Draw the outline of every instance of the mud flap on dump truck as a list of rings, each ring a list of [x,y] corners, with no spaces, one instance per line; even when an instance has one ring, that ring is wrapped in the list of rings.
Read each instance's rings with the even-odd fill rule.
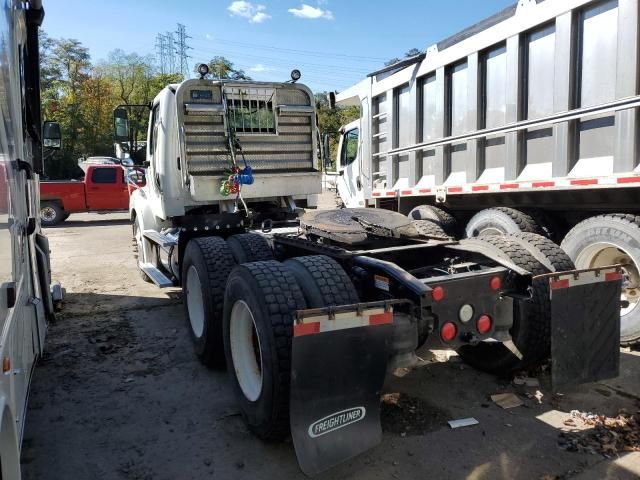
[[[290,406],[290,424],[297,457],[301,469],[305,474],[312,476],[359,454],[379,444],[382,439],[380,419],[380,395],[386,372],[389,350],[388,346],[392,336],[393,313],[390,307],[370,308],[370,304],[360,304],[359,309],[353,306],[346,311],[327,309],[309,310],[298,312],[298,319],[294,327]]]
[[[593,270],[575,271],[558,274],[545,275],[545,281],[549,281],[551,300],[551,352],[552,366],[551,370],[553,387],[580,384],[617,377],[619,373],[620,312],[622,271],[617,265]]]

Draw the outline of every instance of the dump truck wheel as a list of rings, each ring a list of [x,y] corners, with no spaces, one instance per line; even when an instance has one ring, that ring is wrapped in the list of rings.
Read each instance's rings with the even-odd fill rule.
[[[307,304],[293,274],[282,263],[272,260],[243,264],[235,267],[229,276],[225,293],[223,330],[225,355],[234,388],[241,412],[251,431],[264,440],[277,441],[285,439],[289,434],[289,404],[293,323],[296,310],[305,309]]]
[[[428,237],[445,238],[451,238],[440,225],[433,221],[429,220],[413,220],[412,223],[420,235]]]
[[[575,269],[575,265],[567,253],[558,245],[549,239],[541,235],[527,232],[521,232],[514,234],[509,234],[508,237],[514,239],[528,250],[536,259],[541,260],[544,265],[545,261],[551,266],[550,271],[557,272],[567,271]]]
[[[261,235],[254,233],[245,233],[230,236],[227,240],[228,245],[236,262],[239,264],[258,261],[274,260],[274,256],[271,247],[265,238]]]
[[[582,221],[572,228],[562,242],[562,247],[573,260],[578,269],[600,267],[613,264],[624,264],[623,271],[622,300],[628,302],[628,306],[623,306],[621,310],[621,344],[626,345],[640,344],[640,216],[628,214],[609,214],[592,217]]]
[[[510,331],[513,342],[523,356],[522,361],[501,343],[489,342],[482,342],[476,345],[465,345],[457,350],[464,361],[476,368],[498,374],[506,374],[520,369],[538,366],[548,358],[550,353],[550,304],[548,283],[543,280],[533,282],[532,289],[532,298],[526,308],[516,308],[514,314],[513,325]],[[525,269],[535,275],[547,273],[548,269],[528,252],[526,248],[514,240],[504,236],[490,235],[481,239],[500,249],[505,256],[518,266]]]
[[[133,224],[132,228],[132,232],[134,241],[134,255],[136,259],[137,265],[138,274],[142,280],[148,283],[152,282],[151,278],[140,268],[140,264],[144,261],[144,240],[140,226],[138,218],[136,217]]]
[[[437,224],[448,234],[452,236],[457,232],[457,221],[453,215],[441,208],[430,205],[420,205],[411,210],[408,216],[413,220],[429,220]]]
[[[190,330],[196,354],[202,363],[211,367],[219,367],[224,365],[225,360],[223,344],[223,335],[222,323],[224,296],[227,278],[235,265],[231,252],[223,238],[217,237],[202,237],[190,240],[185,250],[182,270],[183,302],[185,314]]]
[[[475,214],[468,222],[465,231],[468,238],[486,235],[496,235],[510,233],[528,232],[542,234],[544,233],[543,229],[539,226],[531,215],[515,209],[506,207],[498,207],[483,210]]]
[[[331,258],[323,255],[317,255],[293,258],[285,261],[284,265],[292,272],[302,290],[304,297],[309,308],[321,308],[330,306],[355,304],[359,302],[359,296],[350,278],[338,262]]]
[[[42,202],[40,208],[41,225],[48,227],[57,225],[61,223],[66,219],[64,210],[58,203],[54,202]]]

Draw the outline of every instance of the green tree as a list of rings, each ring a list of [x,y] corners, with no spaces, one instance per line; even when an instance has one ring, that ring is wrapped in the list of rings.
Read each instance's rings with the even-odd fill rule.
[[[252,79],[241,69],[235,69],[233,63],[229,60],[222,56],[215,56],[208,62],[209,70],[209,76],[214,79],[250,80]],[[195,70],[197,73],[197,64]]]
[[[321,133],[329,135],[329,158],[333,167],[335,169],[338,144],[340,135],[339,131],[341,127],[359,118],[360,114],[359,108],[355,106],[339,107],[331,108],[327,99],[328,95],[327,92],[315,93],[315,98],[318,117],[318,127]]]

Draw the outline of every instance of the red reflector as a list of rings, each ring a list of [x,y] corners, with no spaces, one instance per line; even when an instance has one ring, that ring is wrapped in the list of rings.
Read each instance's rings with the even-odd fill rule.
[[[400,193],[403,195],[412,195],[412,190],[402,190]]]
[[[492,321],[490,317],[488,315],[484,314],[485,315],[481,315],[477,321],[476,325],[477,329],[480,334],[485,334],[489,332],[491,330],[492,326]]]
[[[492,277],[490,281],[490,286],[492,290],[499,290],[501,287],[501,278],[499,277]]]
[[[393,312],[386,312],[381,314],[369,315],[369,325],[378,325],[389,324],[393,323]]]
[[[373,191],[372,196],[377,197],[381,196],[381,193],[379,192],[374,192]]]
[[[542,181],[540,182],[533,182],[532,185],[535,188],[555,187],[555,182],[551,181]]]
[[[640,176],[636,176],[634,177],[620,177],[617,179],[617,183],[619,184],[632,183],[636,183],[640,182]]]
[[[608,281],[615,281],[620,280],[623,278],[622,274],[615,272],[610,272],[605,274],[605,280]]]
[[[461,193],[463,189],[461,188],[463,187],[448,187],[447,191],[450,193]]]
[[[487,185],[475,185],[473,186],[472,187],[472,191],[485,191],[489,190],[489,186]]]
[[[452,341],[456,336],[457,332],[457,329],[454,323],[449,322],[444,324],[441,328],[441,337],[443,341],[448,342]]]
[[[387,191],[386,194],[386,196],[395,196],[396,194],[396,192],[394,191]]]
[[[294,325],[294,337],[302,336],[307,335],[318,333],[320,332],[320,322],[313,322],[311,323],[302,323]]]
[[[553,290],[561,289],[570,287],[568,279],[562,279],[564,280],[555,281],[550,283],[550,288]]]
[[[576,180],[574,180],[570,181],[571,185],[585,186],[590,185],[594,185],[598,183],[598,179],[580,179]]]
[[[419,189],[419,193],[430,193],[431,189],[427,188],[425,189]]]
[[[520,185],[516,183],[510,183],[506,184],[502,184],[500,185],[500,189],[515,189],[519,188]]]
[[[440,286],[438,286],[432,289],[432,296],[433,300],[438,301],[439,301],[443,299],[445,295],[444,288]]]

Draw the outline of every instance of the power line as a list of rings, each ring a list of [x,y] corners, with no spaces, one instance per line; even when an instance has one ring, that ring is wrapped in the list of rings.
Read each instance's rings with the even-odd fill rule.
[[[167,65],[168,69],[167,73],[176,73],[176,50],[174,37],[172,32],[167,31],[164,36],[166,44],[166,49]]]
[[[157,34],[156,37],[155,50],[156,48],[156,59],[158,63],[159,69],[161,74],[166,74],[168,70],[167,57],[167,45],[165,36],[162,34]]]

